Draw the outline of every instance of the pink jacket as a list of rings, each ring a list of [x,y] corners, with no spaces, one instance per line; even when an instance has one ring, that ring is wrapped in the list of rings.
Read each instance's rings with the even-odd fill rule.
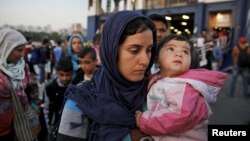
[[[209,116],[212,113],[209,105],[208,104],[216,101],[217,93],[218,95],[224,83],[227,74],[221,72],[215,71],[211,71],[204,69],[195,69],[189,71],[186,73],[177,77],[171,78],[159,78],[159,75],[157,74],[152,75],[149,79],[147,102],[148,110],[143,113],[139,120],[140,128],[145,133],[152,135],[155,141],[207,141],[207,121]]]

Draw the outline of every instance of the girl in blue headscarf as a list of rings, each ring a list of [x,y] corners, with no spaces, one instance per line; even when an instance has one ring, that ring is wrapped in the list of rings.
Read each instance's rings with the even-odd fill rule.
[[[83,35],[77,34],[72,34],[69,40],[69,43],[67,49],[67,56],[70,56],[73,64],[74,71],[76,71],[79,67],[78,58],[78,54],[84,46],[83,47],[84,40],[82,36]]]
[[[76,86],[71,86],[66,93],[67,100],[63,111],[57,140],[78,140],[101,141],[130,141],[131,139],[130,132],[136,125],[134,112],[142,107],[145,102],[146,92],[146,79],[145,74],[151,67],[155,56],[156,32],[154,25],[147,17],[132,11],[121,11],[110,16],[105,23],[101,37],[100,48],[100,55],[102,66],[94,73],[94,77],[89,82],[84,82]]]

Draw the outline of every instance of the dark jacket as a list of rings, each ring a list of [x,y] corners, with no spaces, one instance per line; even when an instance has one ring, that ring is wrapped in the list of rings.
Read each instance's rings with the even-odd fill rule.
[[[62,109],[62,107],[64,103],[64,94],[68,87],[68,85],[66,86],[59,86],[59,85],[56,78],[52,82],[45,87],[45,94],[44,109],[45,119],[48,123],[49,125],[53,125],[57,123],[57,122],[60,118],[60,113]]]

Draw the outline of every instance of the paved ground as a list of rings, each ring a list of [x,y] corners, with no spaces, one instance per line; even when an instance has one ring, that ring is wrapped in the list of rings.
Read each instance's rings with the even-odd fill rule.
[[[225,85],[222,90],[218,98],[217,102],[212,105],[211,106],[213,113],[209,121],[209,124],[224,125],[238,125],[247,124],[250,120],[250,98],[246,99],[243,97],[242,88],[243,90],[241,76],[239,76],[237,81],[235,95],[234,93],[234,97],[228,97],[229,91],[230,86],[229,86],[231,78],[230,74],[228,78],[226,81]]]

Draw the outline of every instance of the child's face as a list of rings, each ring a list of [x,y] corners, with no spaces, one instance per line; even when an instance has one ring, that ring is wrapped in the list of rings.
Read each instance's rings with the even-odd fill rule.
[[[91,55],[88,55],[84,56],[86,57],[80,58],[79,57],[80,65],[85,74],[92,74],[93,72],[96,68],[97,62],[97,60],[93,60],[90,56]]]
[[[160,74],[164,77],[172,77],[177,76],[184,73],[189,70],[190,65],[191,61],[191,55],[190,46],[188,42],[175,40],[170,40],[169,42],[164,44],[159,53],[158,64],[160,68]]]
[[[57,73],[57,75],[59,79],[62,84],[66,85],[70,82],[73,72],[74,71],[65,72],[61,70],[58,70]]]

